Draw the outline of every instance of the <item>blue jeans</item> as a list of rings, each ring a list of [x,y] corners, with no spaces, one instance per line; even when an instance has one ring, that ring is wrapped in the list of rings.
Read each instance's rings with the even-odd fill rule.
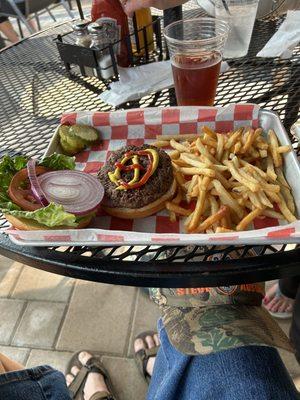
[[[16,371],[11,372],[0,375],[0,399],[3,400],[71,400],[66,384],[64,376],[61,372],[55,370],[48,366],[40,366],[35,368]]]
[[[170,343],[161,321],[159,319],[158,326],[161,344],[155,363],[153,376],[151,380],[147,397],[148,400],[268,400],[294,400],[300,398],[292,381],[276,349],[264,346],[249,346],[201,356],[187,356],[177,351]]]
[[[171,346],[166,333],[160,321],[159,329],[161,344],[155,363],[154,373],[149,387],[148,400],[284,400],[293,400],[300,398],[276,350],[270,347],[250,346],[202,356],[187,356],[180,353]],[[21,370],[0,375],[0,400],[71,400],[63,374],[46,365],[31,369]]]

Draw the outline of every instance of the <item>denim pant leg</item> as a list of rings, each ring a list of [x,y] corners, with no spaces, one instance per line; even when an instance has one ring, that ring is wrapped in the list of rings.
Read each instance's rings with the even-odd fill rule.
[[[170,343],[161,321],[159,321],[159,329],[161,344],[155,363],[153,376],[151,380],[147,397],[148,400],[237,400],[294,400],[300,398],[290,377],[276,349],[265,346],[246,346],[212,354],[195,356],[187,356],[177,351]]]
[[[290,338],[296,350],[296,356],[299,363],[300,363],[300,287],[298,287],[298,290],[296,295],[294,304],[293,309],[292,322],[290,330]]]
[[[300,275],[292,277],[284,278],[279,280],[279,288],[283,295],[287,297],[295,300],[294,303],[292,317],[292,322],[290,330],[290,338],[296,350],[296,356],[300,364]]]
[[[300,276],[299,275],[295,276],[281,279],[278,281],[280,292],[285,296],[292,299],[295,299],[299,288],[300,286]]]
[[[48,366],[40,366],[35,368],[16,371],[11,372],[0,375],[0,399],[3,400],[71,400],[64,376],[62,373]]]

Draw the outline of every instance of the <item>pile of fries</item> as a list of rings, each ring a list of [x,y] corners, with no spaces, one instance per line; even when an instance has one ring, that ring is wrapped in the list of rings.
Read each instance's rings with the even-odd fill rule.
[[[175,198],[166,204],[171,221],[175,221],[178,215],[186,217],[184,224],[187,233],[220,233],[246,230],[255,218],[271,217],[289,222],[295,221],[295,206],[290,187],[285,178],[282,169],[283,160],[282,154],[291,151],[290,146],[281,146],[273,130],[269,130],[266,140],[262,134],[262,128],[254,129],[245,127],[226,134],[217,133],[204,125],[201,134],[192,135],[157,136],[156,147],[173,147],[170,154],[177,186],[177,193]],[[188,209],[188,203],[195,202],[195,209]]]

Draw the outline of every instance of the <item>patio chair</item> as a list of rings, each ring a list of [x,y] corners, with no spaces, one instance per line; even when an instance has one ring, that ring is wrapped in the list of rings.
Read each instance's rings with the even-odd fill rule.
[[[34,33],[32,28],[28,23],[27,19],[35,18],[37,23],[38,28],[40,31],[41,27],[39,17],[42,13],[47,12],[56,23],[56,19],[51,11],[54,7],[63,6],[68,14],[72,19],[74,18],[73,14],[70,9],[70,0],[25,0],[25,14],[22,13],[14,1],[15,0],[0,0],[0,16],[6,16],[16,18],[18,25],[21,37],[24,38],[22,30],[21,22],[24,24],[30,33]]]

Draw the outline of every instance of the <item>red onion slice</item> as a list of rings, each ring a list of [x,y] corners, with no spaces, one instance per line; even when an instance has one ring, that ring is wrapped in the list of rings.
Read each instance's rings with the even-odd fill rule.
[[[61,171],[54,171],[45,173],[38,177],[39,184],[46,198],[49,202],[53,202],[57,204],[63,205],[65,210],[76,215],[83,215],[95,210],[102,200],[104,195],[104,188],[97,178],[87,173],[74,170],[65,170]]]
[[[39,183],[38,178],[36,174],[36,162],[34,159],[30,159],[27,164],[27,169],[29,181],[30,181],[31,189],[32,194],[36,201],[44,206],[50,205],[44,194]]]

